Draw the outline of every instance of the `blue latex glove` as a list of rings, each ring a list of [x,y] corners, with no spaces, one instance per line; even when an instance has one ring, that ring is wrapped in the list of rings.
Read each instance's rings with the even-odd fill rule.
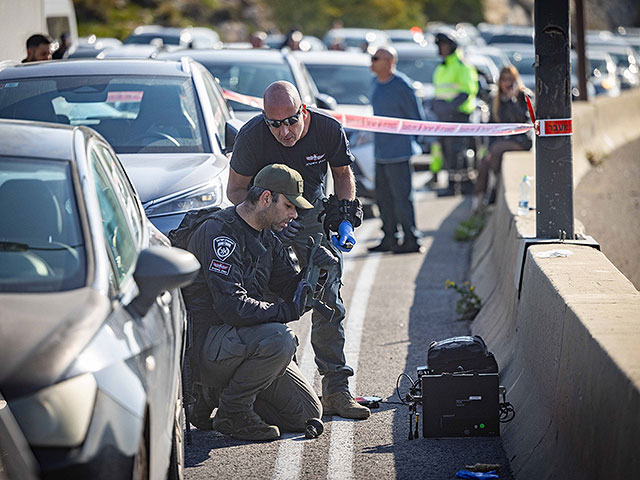
[[[456,476],[457,478],[470,479],[482,480],[495,479],[499,478],[495,470],[488,472],[474,472],[463,470],[457,472]]]
[[[354,236],[354,232],[352,224],[348,220],[343,220],[340,224],[338,228],[338,235],[332,236],[332,242],[334,246],[343,252],[349,252],[357,242]]]

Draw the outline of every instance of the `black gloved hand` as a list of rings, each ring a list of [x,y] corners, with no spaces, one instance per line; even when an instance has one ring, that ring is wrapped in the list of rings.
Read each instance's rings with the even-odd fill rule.
[[[319,246],[315,251],[311,259],[313,264],[321,268],[327,269],[338,265],[339,261],[337,257],[329,250],[323,246]]]
[[[289,222],[289,224],[285,228],[275,234],[279,237],[279,238],[284,245],[290,245],[297,234],[304,230],[304,225],[300,222],[294,219]]]

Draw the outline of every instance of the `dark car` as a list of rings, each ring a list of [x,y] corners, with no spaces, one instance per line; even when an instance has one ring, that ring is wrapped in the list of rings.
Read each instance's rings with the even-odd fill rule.
[[[137,26],[134,30],[123,42],[125,45],[138,44],[146,44],[159,43],[165,46],[177,48],[186,48],[184,47],[199,49],[222,48],[222,43],[217,32],[209,28],[203,27],[188,27],[184,28],[166,27],[156,25]]]
[[[262,98],[266,87],[275,81],[284,80],[290,82],[295,85],[300,93],[303,103],[312,106],[335,109],[335,100],[328,96],[320,94],[313,80],[306,69],[288,50],[256,49],[241,50],[237,49],[223,49],[221,50],[191,50],[179,51],[159,55],[158,59],[177,59],[184,55],[188,55],[209,70],[211,74],[217,78],[222,88],[248,96]],[[230,103],[238,118],[244,121],[260,113],[261,109],[231,100]]]
[[[138,192],[148,217],[165,234],[178,225],[186,212],[193,209],[230,205],[225,194],[229,165],[227,155],[231,150],[236,132],[241,124],[234,116],[223,97],[218,84],[205,68],[186,57],[180,61],[132,60],[81,60],[5,65],[0,72],[0,118],[44,121],[91,127],[101,133],[114,148]]]
[[[168,241],[147,219],[133,187],[108,142],[88,128],[14,121],[0,121],[0,327],[0,388],[36,458],[44,478],[131,478],[174,479],[182,477],[182,405],[180,384],[186,314],[179,287],[190,283],[200,267],[191,253],[170,247]]]

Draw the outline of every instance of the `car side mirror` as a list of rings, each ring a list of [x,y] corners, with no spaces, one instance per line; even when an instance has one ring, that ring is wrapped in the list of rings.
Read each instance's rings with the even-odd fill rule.
[[[225,145],[223,151],[224,154],[232,153],[235,142],[236,137],[239,131],[243,124],[242,120],[236,119],[231,119],[225,123]]]
[[[153,246],[140,252],[133,276],[139,288],[139,293],[126,308],[135,316],[144,316],[150,309],[158,295],[165,291],[189,285],[196,277],[200,268],[200,264],[193,254],[177,248]]]
[[[337,110],[337,102],[334,97],[330,95],[322,93],[316,94],[316,104],[318,108],[329,110]]]

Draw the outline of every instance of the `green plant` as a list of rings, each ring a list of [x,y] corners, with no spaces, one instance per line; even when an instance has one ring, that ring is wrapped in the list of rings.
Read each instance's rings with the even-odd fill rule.
[[[473,320],[480,309],[482,305],[481,300],[475,292],[475,288],[469,281],[465,281],[463,285],[459,285],[453,281],[447,280],[445,283],[445,289],[452,288],[461,295],[456,305],[456,312],[459,316],[459,320]]]
[[[463,221],[457,226],[455,230],[454,235],[455,240],[460,241],[467,241],[475,239],[481,232],[485,225],[485,218],[480,215],[473,215],[467,219]]]

